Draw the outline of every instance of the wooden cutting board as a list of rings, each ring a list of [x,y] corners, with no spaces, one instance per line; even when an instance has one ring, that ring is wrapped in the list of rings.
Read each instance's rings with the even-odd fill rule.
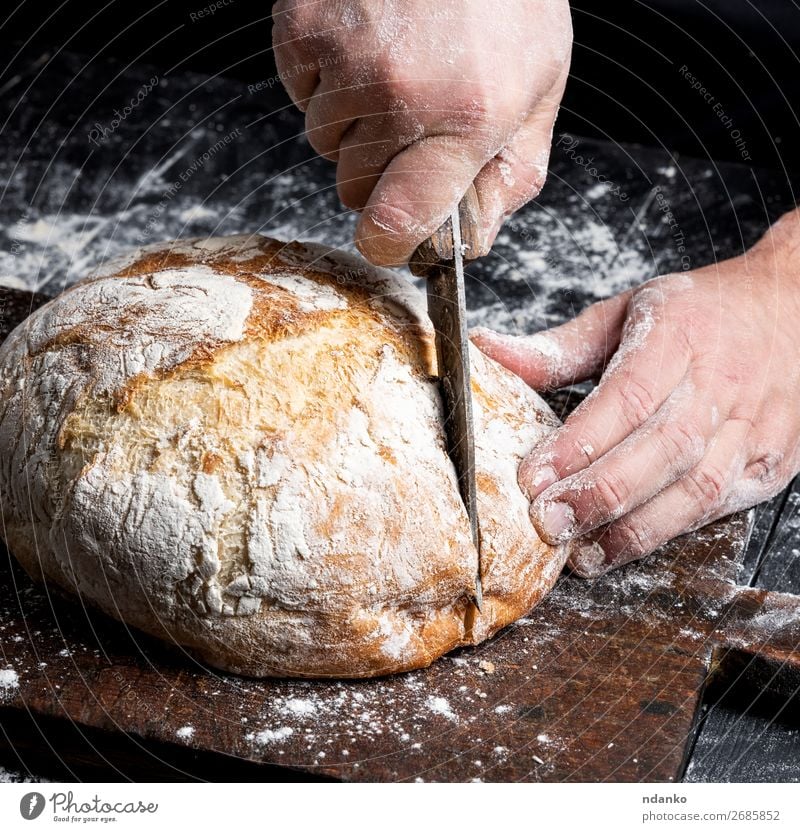
[[[778,674],[791,691],[800,679],[800,599],[736,585],[736,578],[750,532],[750,515],[737,515],[670,544],[654,557],[590,583],[564,576],[542,605],[487,644],[447,656],[426,670],[380,680],[354,682],[258,681],[213,672],[184,655],[34,583],[3,553],[0,557],[0,668],[16,671],[0,689],[0,722],[7,744],[26,754],[51,748],[65,774],[76,774],[93,764],[117,767],[120,777],[238,779],[321,776],[344,780],[507,781],[673,781],[681,777],[704,685],[727,674],[758,673],[767,683]],[[0,289],[0,340],[44,298],[26,293]]]

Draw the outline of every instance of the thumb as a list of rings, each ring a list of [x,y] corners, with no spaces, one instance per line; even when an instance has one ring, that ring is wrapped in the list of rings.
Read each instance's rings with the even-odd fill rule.
[[[487,151],[484,143],[450,135],[432,137],[418,141],[398,154],[384,170],[363,211],[356,233],[356,245],[364,256],[377,265],[397,265],[407,262],[418,245],[440,227],[466,192],[483,166],[493,154]]]
[[[481,351],[517,375],[535,389],[555,389],[599,376],[608,361],[618,348],[631,292],[629,291],[612,298],[592,305],[573,320],[558,327],[528,336],[517,336],[501,334],[488,329],[478,328],[470,333],[471,340]]]

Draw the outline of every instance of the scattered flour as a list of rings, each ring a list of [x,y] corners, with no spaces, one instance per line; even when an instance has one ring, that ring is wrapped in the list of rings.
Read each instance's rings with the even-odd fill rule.
[[[254,734],[248,734],[246,738],[257,745],[265,745],[284,741],[294,734],[294,729],[288,726],[285,726],[277,729],[266,729]]]
[[[0,784],[21,783],[32,783],[36,782],[45,783],[50,782],[49,780],[28,776],[30,775],[19,772],[10,771],[0,766]]]
[[[295,716],[314,716],[317,712],[317,705],[309,699],[288,699],[283,707],[284,711]]]
[[[15,695],[19,687],[19,679],[17,671],[12,668],[0,669],[0,702],[10,699]]]
[[[195,731],[195,727],[191,725],[187,725],[180,728],[176,731],[176,736],[180,739],[186,741],[190,741],[194,737]]]
[[[604,196],[611,190],[611,184],[607,182],[603,182],[597,184],[590,188],[585,193],[585,198],[590,201],[602,198]]]
[[[458,721],[458,716],[453,712],[447,699],[443,697],[429,696],[426,702],[427,707],[432,711],[452,721]]]

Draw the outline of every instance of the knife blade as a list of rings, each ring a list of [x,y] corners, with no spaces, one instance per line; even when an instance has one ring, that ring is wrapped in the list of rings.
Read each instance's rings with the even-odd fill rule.
[[[448,452],[456,470],[460,492],[470,521],[471,536],[477,552],[477,560],[473,600],[478,610],[482,610],[482,589],[480,539],[477,511],[477,490],[475,464],[474,422],[470,378],[469,345],[466,314],[464,267],[464,246],[470,247],[476,235],[477,215],[474,208],[478,196],[470,192],[444,225],[428,240],[419,247],[412,261],[412,273],[426,277],[428,310],[435,332],[438,373],[442,387]],[[462,221],[466,227],[466,244],[462,238]]]

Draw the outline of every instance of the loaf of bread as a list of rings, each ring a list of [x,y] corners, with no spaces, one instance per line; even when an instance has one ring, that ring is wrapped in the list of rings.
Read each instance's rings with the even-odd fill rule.
[[[0,504],[6,545],[31,575],[70,590],[117,619],[182,647],[217,668],[255,676],[365,677],[419,668],[458,646],[477,644],[530,610],[552,586],[564,563],[565,551],[543,544],[528,519],[528,504],[517,483],[517,464],[558,422],[543,402],[517,378],[472,348],[484,602],[480,615],[470,601],[477,561],[452,464],[446,453],[432,333],[421,294],[401,277],[317,245],[287,244],[257,236],[181,241],[150,246],[110,264],[34,312],[0,347]]]

